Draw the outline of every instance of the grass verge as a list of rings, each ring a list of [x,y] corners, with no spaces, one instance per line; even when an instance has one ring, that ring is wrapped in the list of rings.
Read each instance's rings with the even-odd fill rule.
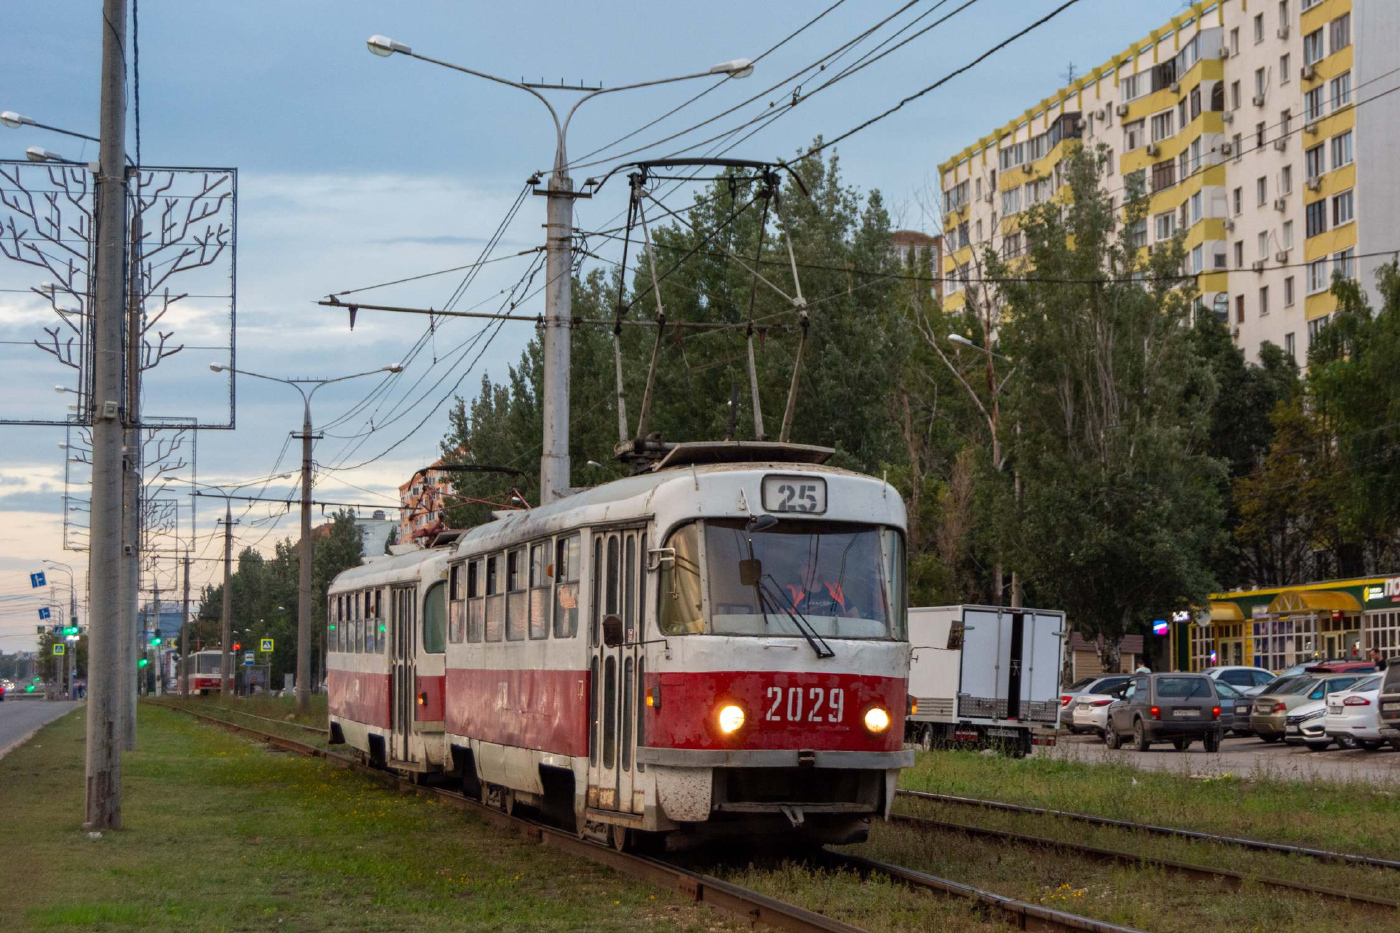
[[[6,912],[9,928],[180,931],[301,931],[618,930],[708,930],[728,927],[710,911],[619,876],[606,869],[529,843],[434,802],[386,792],[359,775],[298,756],[278,754],[174,711],[143,703],[137,751],[124,755],[124,829],[93,840],[81,830],[83,713],[62,717],[0,763],[0,836],[10,841]]]
[[[1041,758],[1014,759],[962,751],[918,752],[914,766],[901,773],[901,788],[992,799],[1007,802],[1083,812],[1107,817],[1394,858],[1400,850],[1400,779],[1394,785],[1281,780],[1244,774],[1202,779],[1165,771],[1140,770],[1125,765],[1081,763]],[[985,815],[972,808],[954,808],[963,814],[945,811],[948,818],[977,822]]]

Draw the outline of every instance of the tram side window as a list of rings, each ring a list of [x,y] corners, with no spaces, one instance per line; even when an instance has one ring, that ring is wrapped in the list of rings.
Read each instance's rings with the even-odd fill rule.
[[[502,639],[505,615],[505,597],[501,591],[500,568],[501,557],[496,554],[485,559],[486,575],[485,624],[484,628],[485,640],[489,642],[496,642]]]
[[[341,597],[338,595],[329,601],[328,612],[328,634],[330,651],[341,651],[340,637],[341,629]]]
[[[506,639],[512,641],[525,639],[527,608],[525,551],[522,547],[507,552],[507,582]]]
[[[376,649],[376,633],[377,625],[372,612],[371,592],[367,590],[364,594],[363,621],[364,649],[365,653],[374,653]]]
[[[426,594],[422,616],[422,647],[424,652],[442,654],[446,649],[446,589],[444,583],[440,581],[431,586]]]
[[[592,561],[591,621],[590,630],[590,646],[596,646],[599,642],[601,611],[601,546],[602,536],[594,535]]]
[[[554,638],[572,638],[577,634],[580,560],[580,535],[576,534],[558,540],[555,545],[556,557],[554,571]]]
[[[530,545],[528,630],[530,639],[543,639],[548,637],[549,629],[550,585],[549,575],[552,569],[548,562],[551,545],[547,542]]]
[[[701,582],[699,570],[699,536],[697,523],[690,523],[675,530],[668,539],[666,547],[674,550],[674,557],[667,555],[663,558],[658,584],[658,622],[662,632],[669,635],[704,633],[705,625],[702,609]]]
[[[448,641],[453,644],[462,642],[464,634],[464,613],[465,609],[461,587],[462,565],[454,565],[449,569],[448,594]]]
[[[387,628],[387,621],[382,611],[381,597],[382,589],[374,589],[373,598],[375,634],[375,652],[382,654],[385,648]]]
[[[472,643],[479,643],[483,637],[484,611],[483,562],[478,559],[470,561],[467,565],[466,595],[467,601],[467,640]]]
[[[361,624],[358,614],[358,603],[357,594],[350,594],[347,599],[348,631],[350,643],[346,650],[351,653],[358,653],[362,651]]]

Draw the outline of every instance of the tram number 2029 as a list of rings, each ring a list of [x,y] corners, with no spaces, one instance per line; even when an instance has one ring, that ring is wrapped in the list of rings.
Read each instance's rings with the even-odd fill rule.
[[[781,513],[786,512],[823,513],[827,510],[827,492],[825,480],[819,477],[777,476],[765,476],[762,485],[762,498],[765,511]]]
[[[841,723],[844,713],[844,688],[800,687],[783,688],[772,686],[767,689],[766,696],[769,706],[766,716],[767,721],[807,722],[812,723]]]

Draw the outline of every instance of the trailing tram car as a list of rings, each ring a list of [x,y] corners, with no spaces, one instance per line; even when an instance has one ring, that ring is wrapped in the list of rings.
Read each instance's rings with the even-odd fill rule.
[[[348,744],[372,764],[418,775],[443,769],[446,760],[443,729],[447,603],[447,566],[451,549],[442,546],[377,558],[338,574],[328,589],[327,682],[330,743]]]
[[[213,692],[221,692],[222,687],[221,676],[222,650],[217,649],[194,652],[182,662],[183,676],[189,677],[189,693],[203,696]]]
[[[821,465],[830,452],[820,448],[726,443],[675,445],[651,471],[581,491],[541,507],[509,514],[463,534],[450,567],[446,725],[447,743],[468,790],[508,808],[513,800],[572,811],[579,831],[623,844],[631,833],[669,833],[677,845],[690,835],[796,833],[824,843],[863,840],[872,817],[888,815],[899,768],[913,764],[902,744],[909,651],[905,627],[904,504],[885,481]]]

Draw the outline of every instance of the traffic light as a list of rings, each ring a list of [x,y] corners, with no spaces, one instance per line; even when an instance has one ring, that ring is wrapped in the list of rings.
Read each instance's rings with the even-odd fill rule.
[[[161,644],[161,639],[158,635],[150,639],[149,643],[151,647],[159,647]]]
[[[79,626],[75,625],[70,626],[63,627],[62,634],[65,636],[75,636],[80,634]]]
[[[138,659],[138,668],[143,668],[149,665],[149,660],[145,658]]]
[[[241,650],[241,643],[235,641],[232,646],[232,651],[237,652]]]

